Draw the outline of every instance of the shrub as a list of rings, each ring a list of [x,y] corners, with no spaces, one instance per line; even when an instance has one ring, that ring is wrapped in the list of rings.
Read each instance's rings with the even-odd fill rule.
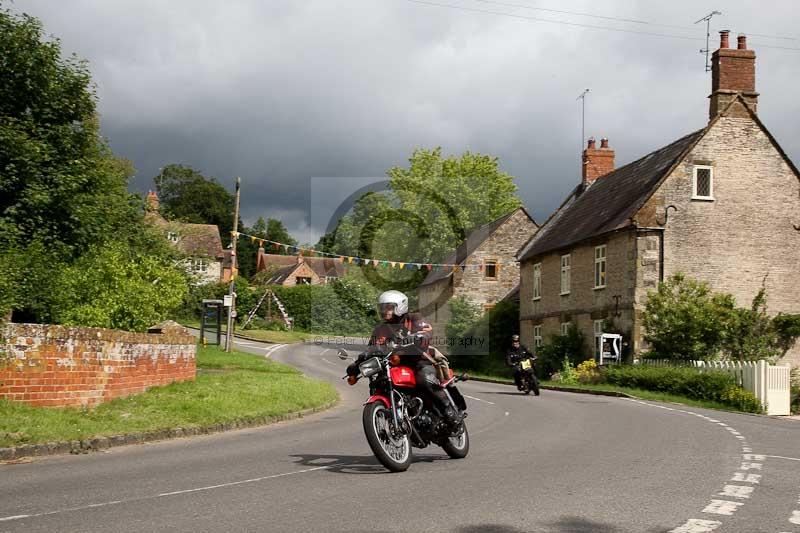
[[[603,382],[626,388],[635,388],[677,395],[699,400],[713,401],[751,412],[761,412],[761,406],[752,394],[736,386],[734,377],[726,372],[714,371],[702,371],[688,367],[656,367],[641,365],[612,365],[604,368],[602,374]]]
[[[573,367],[568,357],[564,357],[562,364],[561,370],[559,373],[559,381],[566,384],[578,384],[578,374]]]
[[[537,372],[541,378],[547,378],[562,367],[564,359],[567,358],[573,367],[590,358],[585,352],[584,337],[574,322],[569,328],[566,335],[554,335],[550,337],[550,342],[538,348],[537,352],[539,356],[539,360],[537,366]]]
[[[453,314],[459,316],[446,325],[447,339],[450,346],[445,347],[453,365],[458,368],[493,375],[511,375],[511,370],[505,363],[505,357],[511,343],[511,336],[519,331],[519,306],[517,302],[509,301],[498,302],[492,309],[481,316],[479,307],[466,300],[459,299]],[[434,332],[435,337],[440,332]]]
[[[576,376],[578,382],[588,384],[599,383],[602,378],[596,363],[592,358],[579,364],[575,369]]]

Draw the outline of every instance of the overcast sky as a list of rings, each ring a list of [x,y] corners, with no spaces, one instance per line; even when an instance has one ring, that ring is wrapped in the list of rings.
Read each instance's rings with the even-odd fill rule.
[[[476,0],[255,0],[251,1],[145,0],[17,0],[9,7],[41,18],[47,32],[61,38],[63,51],[87,59],[97,85],[103,132],[116,154],[131,159],[138,170],[130,189],[147,192],[160,167],[170,163],[185,163],[231,187],[235,176],[243,177],[242,214],[248,224],[259,216],[280,218],[300,241],[313,243],[324,228],[322,213],[367,180],[344,177],[383,179],[389,166],[404,165],[415,148],[442,146],[446,154],[459,154],[467,150],[499,156],[501,168],[515,177],[521,199],[537,221],[544,221],[578,180],[581,130],[579,94],[587,87],[586,136],[609,137],[619,167],[706,124],[711,75],[704,71],[705,26],[693,22],[716,9],[724,12],[712,20],[712,49],[718,48],[718,29],[749,33],[750,47],[756,49],[760,116],[793,160],[800,164],[800,100],[797,96],[800,71],[800,35],[797,0],[763,2],[707,0],[640,1],[514,0],[491,2]],[[585,13],[589,16],[530,9],[520,6]],[[629,32],[609,31],[585,26],[614,27]]]

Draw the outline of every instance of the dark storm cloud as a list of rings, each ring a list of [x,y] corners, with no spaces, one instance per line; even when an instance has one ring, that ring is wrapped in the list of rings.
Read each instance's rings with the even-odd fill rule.
[[[98,87],[103,130],[116,154],[132,159],[138,170],[131,189],[147,191],[160,166],[174,162],[189,164],[229,185],[237,174],[243,178],[243,216],[249,223],[259,216],[281,217],[301,241],[314,241],[323,227],[309,214],[312,198],[320,209],[346,195],[342,180],[313,180],[315,192],[309,191],[313,177],[383,177],[387,168],[404,163],[415,147],[443,146],[447,154],[469,150],[499,156],[503,170],[517,177],[520,195],[537,220],[544,220],[579,178],[580,108],[575,96],[588,86],[586,135],[609,136],[620,165],[705,125],[710,79],[698,50],[705,42],[606,31],[523,20],[394,0],[350,1],[248,1],[230,2],[162,1],[19,0],[9,6],[42,18],[47,31],[61,38],[64,51],[88,59]],[[676,28],[549,14],[467,0],[441,0],[461,7],[701,38],[705,29],[691,23],[715,8],[725,11],[713,28],[794,37],[794,1],[771,2],[769,10],[744,0],[719,5],[708,1],[644,2],[539,2],[526,5],[590,12],[686,27]],[[800,160],[800,104],[794,96],[800,52],[758,47],[758,43],[800,48],[800,41],[750,36],[757,53],[761,116],[793,159]]]

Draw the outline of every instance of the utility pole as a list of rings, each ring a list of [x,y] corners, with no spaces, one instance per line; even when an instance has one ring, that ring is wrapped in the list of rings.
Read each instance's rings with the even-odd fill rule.
[[[695,24],[705,21],[707,25],[706,48],[700,50],[700,54],[705,54],[706,59],[705,70],[707,72],[713,70],[709,61],[710,45],[710,22],[712,18],[716,15],[722,15],[722,13],[716,10],[711,12],[711,13],[695,22]]]
[[[236,255],[238,236],[238,221],[240,197],[240,177],[237,177],[235,188],[235,205],[233,223],[233,230],[231,234],[231,276],[229,288],[229,296],[231,305],[228,309],[228,315],[226,337],[226,352],[232,352],[233,336],[233,329],[235,314],[236,316],[235,280],[237,272],[237,255]]]

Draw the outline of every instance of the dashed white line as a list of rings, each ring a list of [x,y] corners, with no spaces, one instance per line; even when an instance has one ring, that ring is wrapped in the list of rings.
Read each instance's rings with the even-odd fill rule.
[[[671,533],[710,533],[719,527],[723,522],[717,521],[694,519],[689,519],[685,524],[668,532]]]
[[[785,457],[781,456],[769,455],[764,455],[766,456],[761,456],[764,457],[775,458],[787,460],[796,461],[800,461],[800,458]]]
[[[485,400],[475,397],[467,395],[463,395],[467,398],[492,405],[495,405],[495,403]]]
[[[85,510],[99,507],[150,500],[177,495],[217,489],[251,483],[310,472],[322,470],[347,465],[347,463],[335,463],[329,465],[282,473],[215,485],[162,493],[155,495],[99,503],[89,504],[71,508],[67,508],[33,514],[17,515],[4,517],[0,517],[0,522],[26,519]]]

